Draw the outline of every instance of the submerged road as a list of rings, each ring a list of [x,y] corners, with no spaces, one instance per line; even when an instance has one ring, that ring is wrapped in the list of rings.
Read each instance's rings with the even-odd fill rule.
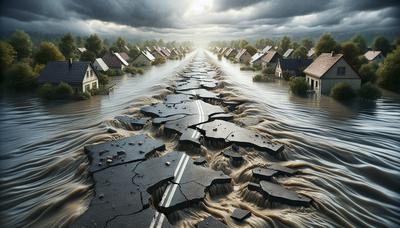
[[[117,121],[134,131],[141,129],[140,133],[128,137],[97,144],[85,146],[85,151],[89,158],[91,175],[94,185],[94,193],[87,210],[72,223],[71,227],[231,227],[239,225],[265,226],[267,222],[263,222],[263,215],[257,213],[256,207],[260,210],[271,208],[308,207],[312,206],[312,199],[294,189],[289,189],[282,186],[277,177],[291,178],[297,171],[280,165],[280,153],[285,150],[284,145],[274,142],[274,139],[258,133],[235,121],[233,113],[240,107],[241,101],[225,100],[218,91],[223,90],[224,85],[219,79],[221,72],[217,66],[213,65],[204,53],[200,52],[195,55],[191,62],[178,73],[178,77],[165,96],[163,102],[144,106],[137,112],[129,116],[118,116]],[[264,162],[252,163],[253,157]]]

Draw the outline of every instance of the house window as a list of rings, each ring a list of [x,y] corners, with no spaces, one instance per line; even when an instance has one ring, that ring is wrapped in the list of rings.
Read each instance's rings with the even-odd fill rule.
[[[93,82],[92,85],[92,89],[96,89],[97,87],[97,82]]]
[[[315,82],[315,87],[318,88],[318,81]]]
[[[90,84],[87,84],[85,87],[85,91],[83,92],[89,92],[90,90]]]
[[[338,67],[337,70],[337,75],[338,75],[342,76],[346,74],[346,68],[344,67]]]

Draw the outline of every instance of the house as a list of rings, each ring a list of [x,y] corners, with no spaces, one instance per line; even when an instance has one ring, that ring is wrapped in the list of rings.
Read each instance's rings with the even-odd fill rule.
[[[263,49],[262,49],[261,53],[265,53],[271,50],[272,46],[268,45]]]
[[[257,65],[261,65],[262,61],[261,61],[263,56],[267,54],[266,53],[258,52],[256,53],[251,57],[250,64],[253,66]]]
[[[127,62],[129,62],[130,58],[128,54],[125,52],[120,52],[119,55]]]
[[[225,53],[228,49],[228,47],[224,47],[224,49],[223,47],[219,54],[223,56],[224,56]]]
[[[278,62],[275,71],[275,75],[280,78],[289,78],[292,76],[299,76],[303,75],[303,70],[309,66],[312,62],[312,59],[278,59]]]
[[[227,49],[224,54],[225,57],[227,58],[229,54],[233,49],[231,48],[227,48]]]
[[[370,51],[372,50],[368,51],[364,54],[364,57],[370,62],[374,62],[379,63],[383,61],[384,59],[384,57],[381,51]]]
[[[172,58],[174,58],[179,57],[179,53],[175,48],[169,51],[170,50],[168,50],[170,53],[169,57]]]
[[[234,58],[237,54],[238,53],[236,49],[230,48],[225,54],[226,58],[230,59],[228,58]]]
[[[106,53],[102,58],[103,60],[109,68],[114,69],[118,69],[122,70],[129,65],[127,61],[118,53]]]
[[[137,66],[147,66],[151,65],[151,64],[155,59],[155,58],[150,52],[146,50],[147,51],[142,51],[136,58],[132,63],[133,64]]]
[[[250,54],[247,50],[248,49],[241,49],[235,57],[236,61],[240,63],[249,63],[250,61],[252,56]]]
[[[312,48],[308,51],[307,56],[308,58],[312,59],[315,55],[315,48]]]
[[[348,84],[354,88],[352,89],[358,90],[361,84],[361,80],[359,74],[347,63],[342,54],[336,54],[332,53],[323,53],[314,60],[304,71],[306,75],[306,80],[312,89],[318,92],[325,94],[329,94],[333,86],[338,83],[343,82]]]
[[[93,64],[93,66],[95,70],[105,72],[109,70],[109,68],[105,62],[104,62],[102,58],[96,58]]]
[[[294,50],[295,49],[291,49],[291,48],[287,50],[286,51],[283,55],[283,58],[289,58],[292,54]]]
[[[166,57],[161,51],[161,49],[155,49],[150,53],[157,59],[161,59],[161,58],[165,59]]]
[[[89,92],[94,89],[99,89],[98,78],[98,74],[94,69],[91,63],[87,61],[77,61],[73,62],[71,58],[69,61],[52,61],[48,62],[46,66],[43,70],[38,79],[39,84],[43,84],[48,83],[55,85],[57,85],[62,82],[67,83],[74,89],[75,93],[82,92]]]
[[[169,51],[165,48],[161,48],[160,51],[165,57],[166,55],[166,58],[169,58],[170,54],[170,52],[167,52]]]
[[[281,55],[276,51],[269,50],[271,51],[266,52],[262,58],[261,59],[261,64],[263,69],[271,67],[269,68],[271,68],[275,69],[276,65],[281,57]]]

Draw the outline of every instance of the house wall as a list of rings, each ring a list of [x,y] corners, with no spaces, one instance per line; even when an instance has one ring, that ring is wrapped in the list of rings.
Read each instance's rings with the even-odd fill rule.
[[[148,59],[142,54],[140,54],[133,62],[134,65],[141,66],[147,66],[151,65],[151,61]]]
[[[82,83],[82,92],[91,92],[89,91],[93,89],[97,89],[99,88],[98,79],[95,72],[94,71],[90,65],[86,71],[85,76]]]
[[[282,72],[282,68],[281,70],[280,64],[277,64],[275,71],[275,76],[276,76],[280,78],[282,78],[283,77]]]
[[[242,63],[245,63],[248,62],[246,63],[250,62],[251,58],[251,55],[247,52],[246,52],[241,56],[239,61]]]
[[[350,85],[354,90],[358,90],[361,85],[361,80],[358,75],[353,69],[353,68],[348,65],[346,61],[342,58],[321,78],[316,78],[310,75],[306,75],[306,79],[310,86],[314,85],[311,89],[324,94],[329,94],[332,87],[337,83],[344,82]],[[346,71],[345,75],[337,75],[337,67],[345,67]],[[316,81],[319,84],[316,87]]]

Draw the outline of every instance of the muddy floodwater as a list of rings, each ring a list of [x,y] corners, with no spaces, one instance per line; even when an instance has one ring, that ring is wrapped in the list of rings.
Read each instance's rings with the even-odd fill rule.
[[[124,114],[137,115],[143,106],[161,102],[176,84],[177,74],[185,70],[193,61],[203,61],[212,66],[220,72],[217,78],[221,86],[213,91],[221,94],[225,101],[237,101],[242,104],[228,114],[233,114],[233,122],[285,146],[284,150],[276,156],[261,156],[252,147],[244,157],[246,162],[240,166],[232,166],[227,159],[216,150],[202,147],[202,155],[207,154],[210,169],[221,171],[233,179],[230,186],[211,189],[202,203],[182,211],[176,216],[167,217],[177,227],[190,227],[209,214],[224,220],[230,226],[254,227],[277,226],[322,227],[342,227],[357,226],[394,227],[399,226],[400,202],[400,96],[387,92],[377,102],[356,101],[346,104],[339,103],[328,97],[314,95],[304,98],[291,95],[286,82],[278,80],[265,83],[256,83],[252,81],[253,72],[240,72],[240,66],[224,60],[219,61],[214,54],[199,50],[187,55],[183,60],[169,61],[163,65],[149,68],[143,75],[133,76],[128,75],[112,78],[117,85],[109,96],[96,96],[89,100],[73,102],[59,101],[44,101],[32,95],[2,95],[0,103],[1,134],[0,139],[0,221],[7,227],[53,227],[68,226],[87,210],[93,195],[93,183],[89,173],[89,160],[82,148],[86,145],[145,133],[164,141],[167,151],[173,151],[177,144],[177,136],[162,136],[162,131],[150,127],[137,131],[126,130],[114,117]],[[281,185],[311,199],[312,203],[307,207],[290,206],[282,204],[265,204],[263,195],[246,190],[253,168],[271,162],[298,170],[295,176],[281,176],[276,179]],[[251,211],[252,215],[243,223],[234,223],[229,217],[232,210],[239,207]],[[226,193],[213,198],[213,191],[222,191]],[[118,131],[112,134],[107,132],[108,127]]]

